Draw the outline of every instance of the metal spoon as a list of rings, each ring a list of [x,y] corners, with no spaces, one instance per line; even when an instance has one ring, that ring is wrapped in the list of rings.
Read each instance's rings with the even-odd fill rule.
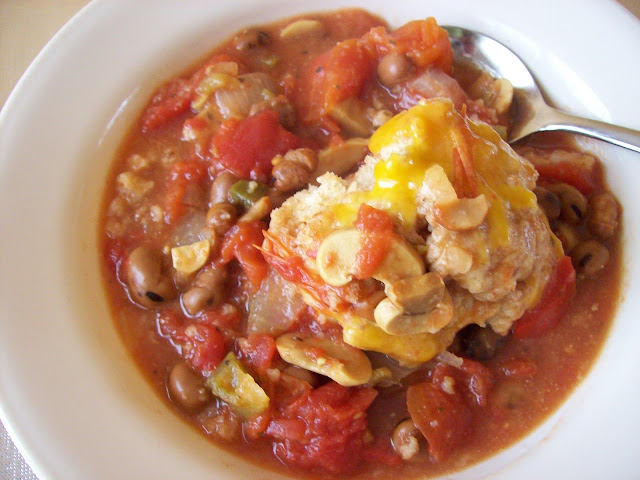
[[[481,33],[454,26],[445,26],[450,38],[454,55],[454,62],[472,63],[489,73],[496,78],[504,78],[510,81],[514,88],[515,113],[511,130],[507,139],[509,143],[513,143],[534,132],[562,130],[596,138],[640,153],[640,131],[568,114],[551,107],[546,103],[531,73],[519,57],[501,43]]]

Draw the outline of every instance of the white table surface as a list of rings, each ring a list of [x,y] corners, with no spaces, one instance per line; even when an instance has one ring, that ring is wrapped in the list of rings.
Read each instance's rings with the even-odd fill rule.
[[[89,2],[89,0],[0,0],[0,106],[4,104],[12,89],[32,60],[48,41],[73,15]],[[23,459],[0,422],[0,480],[37,480],[37,478]],[[640,18],[640,0],[618,0],[623,5]]]

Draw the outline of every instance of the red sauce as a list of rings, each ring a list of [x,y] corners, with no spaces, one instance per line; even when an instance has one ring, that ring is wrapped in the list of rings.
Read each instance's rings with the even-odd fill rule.
[[[381,84],[375,71],[383,55],[398,54],[409,58],[415,76],[429,67],[457,77],[464,89],[472,85],[479,73],[453,64],[447,37],[433,19],[413,22],[391,32],[381,19],[359,10],[348,10],[304,17],[320,21],[321,30],[302,41],[288,41],[279,35],[290,19],[240,33],[218,47],[209,58],[187,73],[160,86],[122,144],[106,186],[100,231],[104,283],[116,327],[144,376],[175,412],[218,445],[270,469],[287,471],[304,478],[422,478],[459,470],[501,451],[534,429],[557,408],[588,373],[605,339],[619,300],[621,253],[619,228],[612,237],[598,240],[610,257],[602,269],[589,276],[581,270],[592,258],[563,258],[547,286],[543,302],[515,324],[515,334],[489,341],[492,352],[475,349],[485,341],[480,333],[460,332],[449,350],[459,356],[460,364],[436,360],[406,371],[393,384],[342,386],[322,375],[285,364],[275,344],[282,331],[253,331],[250,312],[271,267],[285,280],[340,312],[372,309],[382,294],[380,283],[366,280],[384,258],[398,232],[388,214],[363,204],[355,224],[364,237],[356,263],[365,303],[350,305],[347,288],[327,285],[300,257],[289,255],[288,246],[267,233],[268,215],[234,223],[226,232],[215,234],[206,212],[212,206],[208,191],[223,170],[239,179],[264,183],[274,205],[296,192],[279,192],[272,183],[273,158],[303,146],[316,152],[328,146],[340,146],[355,134],[327,113],[347,99],[367,108],[394,113],[416,99],[416,93]],[[231,352],[269,398],[269,407],[246,419],[242,411],[208,393],[196,408],[187,407],[171,395],[170,374],[177,363],[186,362],[201,387]],[[600,163],[548,162],[548,154],[557,150],[578,151],[567,135],[536,135],[517,148],[524,155],[530,155],[541,176],[539,184],[552,188],[560,182],[575,186],[588,200],[608,190]],[[276,90],[251,101],[256,110],[223,118],[207,108],[198,112],[193,103],[202,93],[202,82],[214,72],[232,77],[257,72],[269,75]],[[278,312],[284,319],[285,331],[342,342],[342,328],[304,305],[284,307],[292,298],[283,292]],[[171,271],[169,248],[178,245],[188,245],[205,237],[211,244],[207,263],[194,273]],[[130,254],[141,246],[156,253],[162,264],[143,267],[148,303],[142,306],[134,302]],[[411,416],[419,432],[417,452],[406,462],[391,442],[396,424]],[[590,225],[593,211],[573,226],[559,218],[549,218],[553,231],[569,233],[576,242],[595,239]],[[458,162],[459,196],[475,196],[471,156],[462,151]],[[507,128],[506,119],[478,100],[465,96],[469,113]],[[207,286],[200,274],[204,271],[224,272],[224,282],[216,286],[223,301],[207,297]],[[176,296],[159,299],[152,286],[169,271]],[[191,312],[183,294],[197,287],[203,299],[194,298]],[[399,367],[379,354],[368,354],[372,364]],[[327,356],[326,348],[310,349],[309,358],[319,361]],[[287,108],[292,108],[298,121],[287,124]],[[245,206],[233,205],[239,216],[251,214]]]

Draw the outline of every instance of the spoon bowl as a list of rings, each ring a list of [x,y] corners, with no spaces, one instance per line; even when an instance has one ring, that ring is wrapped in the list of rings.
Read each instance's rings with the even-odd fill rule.
[[[513,143],[535,132],[548,131],[567,131],[599,139],[640,153],[640,131],[610,124],[605,122],[583,118],[566,113],[552,107],[547,104],[532,74],[522,60],[513,52],[501,43],[481,33],[455,26],[443,26],[449,33],[454,56],[454,63],[471,64],[490,73],[495,78],[503,78],[510,81],[514,90],[511,114],[512,118],[512,125],[507,138],[508,143]]]

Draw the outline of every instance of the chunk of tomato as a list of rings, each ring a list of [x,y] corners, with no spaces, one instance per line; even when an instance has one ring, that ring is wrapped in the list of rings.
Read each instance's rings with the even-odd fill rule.
[[[462,399],[453,394],[446,393],[438,386],[431,382],[423,382],[409,387],[407,391],[407,406],[411,417],[418,428],[427,440],[429,453],[436,461],[440,461],[453,451],[464,439],[471,420],[471,412]]]
[[[555,270],[547,284],[537,305],[527,311],[515,324],[513,334],[515,338],[521,338],[538,337],[554,329],[561,321],[572,299],[575,292],[576,273],[573,267],[570,257],[565,256],[560,259]]]
[[[254,291],[258,290],[262,281],[267,274],[268,265],[265,259],[257,247],[261,245],[264,239],[263,234],[264,224],[258,220],[253,222],[239,222],[230,229],[225,235],[223,239],[220,256],[219,263],[226,264],[235,258],[239,263],[248,279],[250,284]]]
[[[273,156],[285,154],[288,150],[300,147],[300,140],[293,134],[280,125],[278,112],[268,109],[242,120],[230,119],[224,122],[212,139],[211,150],[214,157],[222,166],[243,178],[249,178],[263,182],[268,182],[272,167]]]
[[[365,449],[364,436],[367,426],[366,411],[377,395],[376,389],[368,387],[347,388],[331,382],[303,394],[283,409],[271,422],[265,433],[275,439],[274,451],[280,460],[288,464],[301,468],[327,471],[338,474],[353,471],[362,460]]]
[[[362,42],[355,39],[351,39],[340,43],[318,57],[306,67],[298,87],[298,101],[304,120],[310,122],[315,121],[328,114],[333,106],[348,98],[357,97],[363,89],[365,83],[371,76],[375,63],[375,58]]]

